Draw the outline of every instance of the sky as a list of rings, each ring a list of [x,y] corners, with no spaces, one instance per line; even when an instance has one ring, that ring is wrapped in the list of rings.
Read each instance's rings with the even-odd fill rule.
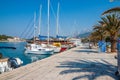
[[[59,35],[70,36],[72,36],[76,34],[81,33],[87,32],[92,30],[93,26],[99,21],[103,12],[111,8],[118,7],[120,7],[120,2],[119,0],[115,0],[112,2],[109,1],[111,0],[50,0],[50,34],[51,36],[55,36],[56,34],[56,20],[58,3],[60,4],[59,15]],[[33,32],[34,28],[33,24],[34,20],[34,13],[36,13],[36,26],[38,26],[39,13],[40,9],[40,5],[42,5],[41,15],[41,27],[40,29],[41,35],[47,35],[47,17],[48,11],[47,13],[48,5],[48,0],[0,0],[0,34],[3,34],[11,36],[16,36],[20,37],[29,38],[33,36]]]

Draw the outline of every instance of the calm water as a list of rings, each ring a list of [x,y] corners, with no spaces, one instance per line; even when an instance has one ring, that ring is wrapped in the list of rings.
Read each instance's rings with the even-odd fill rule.
[[[25,65],[36,61],[50,56],[51,55],[41,55],[29,54],[25,54],[24,52],[24,48],[26,44],[25,42],[15,42],[17,43],[9,42],[0,42],[0,46],[12,47],[16,47],[16,49],[0,49],[0,53],[2,53],[4,58],[8,57],[7,58],[13,57],[17,58],[16,57],[20,58],[23,62],[23,65]]]

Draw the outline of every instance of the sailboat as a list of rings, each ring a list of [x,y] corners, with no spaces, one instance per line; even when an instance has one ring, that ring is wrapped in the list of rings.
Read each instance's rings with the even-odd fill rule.
[[[43,47],[42,46],[36,43],[35,43],[36,40],[35,39],[37,37],[35,35],[36,34],[36,25],[35,25],[35,22],[36,22],[36,13],[34,14],[34,43],[31,44],[27,44],[25,48],[26,50],[25,50],[25,53],[32,53],[32,54],[53,54],[53,50],[49,49],[47,47]],[[40,6],[40,11],[41,11],[41,6]],[[41,12],[40,12],[40,15],[41,15]],[[39,24],[39,27],[40,27],[40,24]],[[40,19],[39,20],[40,20]],[[40,22],[40,21],[39,21]],[[39,33],[40,33],[40,32]]]
[[[55,53],[59,53],[61,50],[61,44],[57,42],[58,43],[53,43],[53,48]],[[58,36],[58,26],[59,22],[58,24],[59,20],[59,3],[58,3],[57,16],[56,24],[57,22],[56,27],[56,36]]]
[[[51,47],[49,43],[50,39],[49,30],[50,21],[49,16],[49,11],[50,13],[49,9],[50,5],[50,0],[48,0],[48,20],[47,18],[48,22],[47,20],[48,29],[47,42],[47,46],[46,44],[42,44],[42,47],[46,49],[45,50],[49,52],[54,53],[54,51],[52,47]]]
[[[47,41],[47,45],[46,44],[42,44],[44,47],[45,45],[47,49],[48,47],[48,50],[52,50],[56,53],[60,52],[61,50],[61,44],[59,43],[53,43],[53,45],[50,45],[49,41],[50,42],[49,29],[50,25],[49,27],[50,22],[49,13],[49,6],[50,0],[48,0],[48,30]],[[58,21],[59,9],[59,4],[58,2],[58,6],[57,17],[57,29],[58,27]],[[58,34],[58,31],[57,32]]]
[[[66,50],[67,48],[67,46],[63,45],[61,45],[60,41],[59,43],[59,38],[65,38],[63,36],[59,36],[59,6],[60,6],[58,2],[57,14],[56,27],[56,37],[58,40],[58,42],[54,42],[53,44],[54,50],[54,52],[58,52],[56,53],[61,52],[62,52]]]

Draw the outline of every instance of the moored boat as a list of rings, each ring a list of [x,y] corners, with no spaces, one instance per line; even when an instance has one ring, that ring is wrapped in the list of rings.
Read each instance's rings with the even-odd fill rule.
[[[53,50],[45,47],[40,46],[42,45],[32,44],[28,44],[26,47],[25,53],[40,54],[53,54]]]
[[[55,53],[59,53],[61,50],[61,44],[59,43],[53,43],[53,45],[52,46]]]
[[[23,63],[23,61],[19,58],[7,58],[3,59],[0,59],[0,73],[1,73],[5,72],[10,71],[21,66]]]

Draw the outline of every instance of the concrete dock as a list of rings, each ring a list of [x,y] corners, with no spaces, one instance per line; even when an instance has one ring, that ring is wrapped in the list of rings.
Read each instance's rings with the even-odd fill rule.
[[[0,80],[118,80],[116,76],[114,74],[117,69],[117,60],[113,57],[117,54],[102,53],[98,53],[96,49],[87,49],[83,48],[81,49],[80,47],[76,47],[76,48],[71,49],[67,51],[54,55],[45,59],[41,60],[35,62],[19,68],[9,72],[6,72],[2,74],[0,74]]]

